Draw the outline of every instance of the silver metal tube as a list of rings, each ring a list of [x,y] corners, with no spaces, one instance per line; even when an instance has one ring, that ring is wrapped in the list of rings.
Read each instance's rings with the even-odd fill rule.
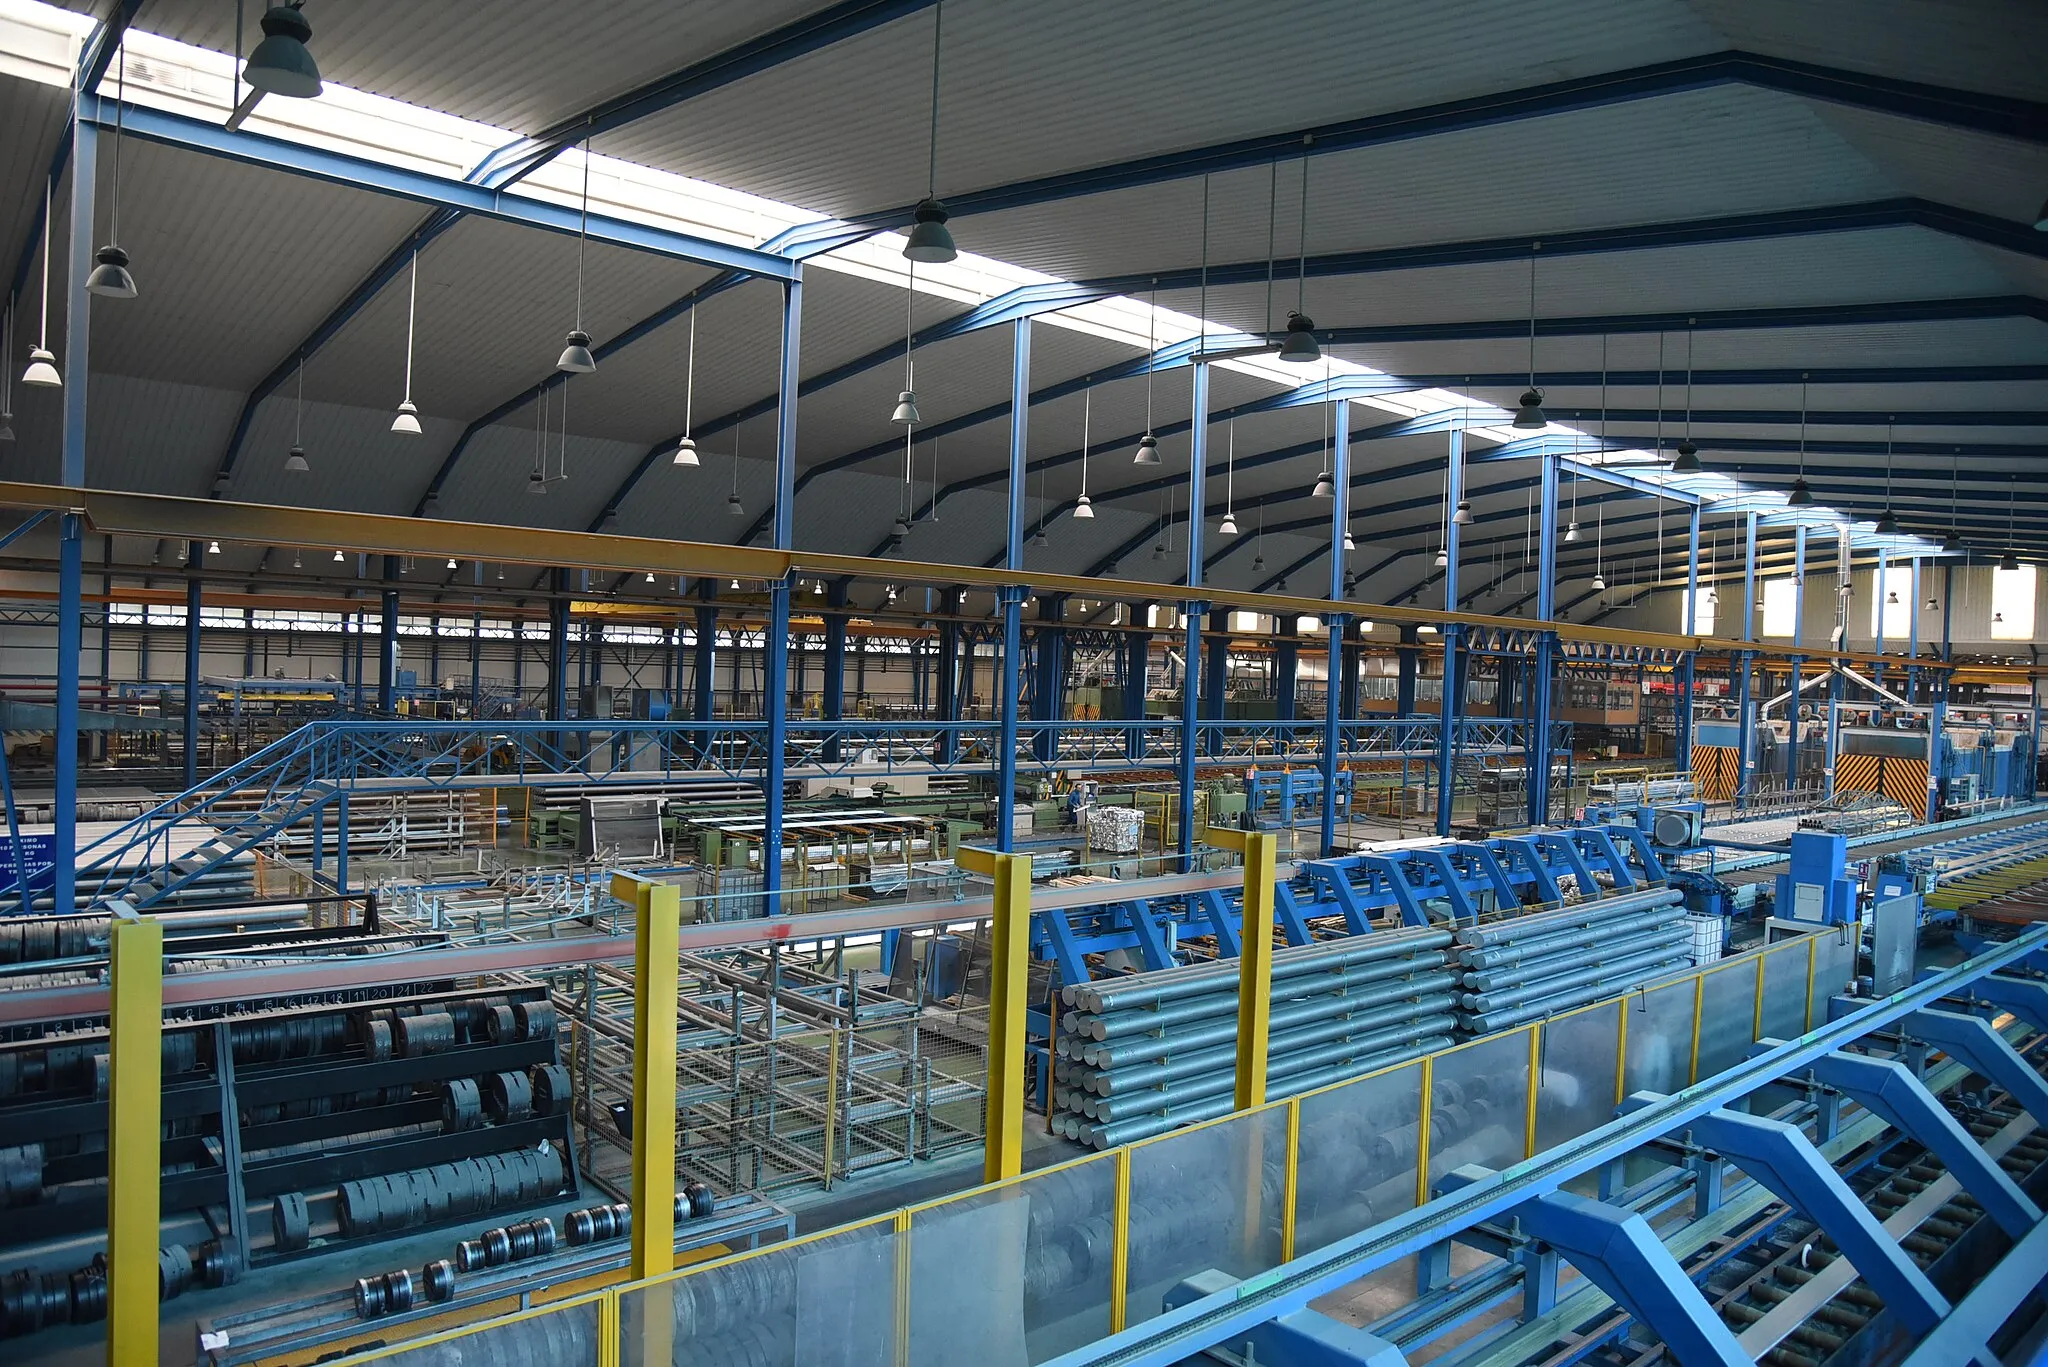
[[[1236,1020],[1234,1015],[1201,1031],[1188,1031],[1177,1036],[1157,1035],[1125,1039],[1084,1047],[1082,1061],[1096,1068],[1109,1068],[1171,1056],[1173,1052],[1236,1038]],[[1287,1031],[1293,1027],[1341,1016],[1350,1017],[1360,1012],[1357,1000],[1341,993],[1289,1005],[1269,1015],[1269,1030]],[[1414,1010],[1443,998],[1455,1005],[1455,984],[1442,977],[1425,985],[1419,983],[1412,993],[1413,1005],[1403,1009]]]
[[[1463,1013],[1460,1018],[1463,1029],[1474,1034],[1489,1034],[1609,997],[1621,996],[1643,982],[1689,964],[1689,955],[1679,951],[1663,962],[1647,965],[1641,970],[1537,999],[1515,1008],[1478,1013]]]
[[[1489,947],[1510,940],[1520,940],[1555,929],[1588,928],[1604,923],[1614,916],[1679,903],[1682,895],[1675,889],[1659,888],[1576,904],[1562,910],[1458,929],[1455,935],[1460,947]]]
[[[1238,975],[1236,959],[1205,965],[1160,970],[1117,981],[1068,984],[1061,991],[1067,1007],[1098,1016],[1124,1010],[1151,1010],[1182,999],[1215,991],[1235,992]],[[1331,969],[1333,962],[1361,964],[1448,948],[1452,942],[1449,931],[1419,931],[1352,937],[1277,950],[1273,956],[1272,973],[1275,980]]]
[[[1152,1034],[1192,1021],[1235,1014],[1237,1009],[1235,974],[1227,990],[1171,1004],[1157,1010],[1123,1010],[1101,1015],[1077,1011],[1067,1016],[1073,1033],[1101,1042],[1135,1034]],[[1439,955],[1419,962],[1396,958],[1347,968],[1341,971],[1287,979],[1274,984],[1274,1000],[1285,1000],[1295,997],[1318,997],[1378,982],[1409,977],[1419,973],[1441,973],[1446,969]]]
[[[1506,941],[1490,948],[1460,948],[1455,956],[1461,966],[1469,970],[1502,967],[1547,955],[1578,944],[1593,942],[1607,936],[1633,932],[1646,927],[1674,924],[1683,919],[1682,908],[1665,907],[1615,919],[1586,929],[1568,928]]]
[[[1609,962],[1596,964],[1577,971],[1545,979],[1540,982],[1505,992],[1465,993],[1460,1004],[1469,1012],[1482,1013],[1511,1009],[1562,991],[1635,973],[1652,964],[1665,962],[1673,956],[1674,948],[1656,948],[1634,953]]]
[[[1235,1066],[1235,1021],[1226,1034],[1185,1041],[1175,1041],[1176,1049],[1156,1060],[1127,1061],[1120,1067],[1095,1067],[1089,1077],[1087,1089],[1101,1095],[1169,1082],[1213,1066]],[[1384,1026],[1412,1023],[1417,1017],[1451,1011],[1456,1001],[1448,991],[1383,1009],[1274,1032],[1269,1039],[1269,1058],[1316,1044],[1379,1029]]]
[[[1676,922],[1657,926],[1584,944],[1575,944],[1544,956],[1487,970],[1465,972],[1461,978],[1466,989],[1482,992],[1534,983],[1591,963],[1600,962],[1687,937],[1688,932]]]

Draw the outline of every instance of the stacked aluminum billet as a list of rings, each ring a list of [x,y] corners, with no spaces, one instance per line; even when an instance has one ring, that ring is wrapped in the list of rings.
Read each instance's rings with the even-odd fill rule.
[[[1457,930],[1456,957],[1464,990],[1458,1005],[1458,1030],[1472,1036],[1488,1034],[1626,991],[1655,976],[1690,965],[1691,938],[1678,891],[1658,888],[1580,903],[1558,911],[1511,918]]]
[[[1064,986],[1054,1069],[1055,1128],[1068,1137],[1103,1150],[1233,1110],[1238,1000],[1237,959]],[[1312,1089],[1447,1046],[1452,1042],[1457,981],[1445,955],[1453,939],[1447,930],[1417,929],[1374,933],[1277,950],[1273,955],[1267,1096],[1277,1098]]]

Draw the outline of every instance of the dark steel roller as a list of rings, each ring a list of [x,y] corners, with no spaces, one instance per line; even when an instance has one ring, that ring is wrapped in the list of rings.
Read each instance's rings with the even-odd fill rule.
[[[502,1072],[487,1076],[484,1081],[484,1106],[491,1119],[498,1124],[512,1123],[529,1119],[533,1112],[533,1097],[531,1085],[526,1075],[514,1072]]]
[[[567,1113],[571,1104],[571,1083],[568,1069],[559,1063],[532,1066],[528,1075],[531,1091],[533,1108],[536,1114],[547,1116]]]
[[[309,1240],[310,1225],[308,1204],[302,1194],[293,1192],[277,1196],[272,1212],[272,1224],[274,1247],[281,1251],[295,1251],[306,1247]]]

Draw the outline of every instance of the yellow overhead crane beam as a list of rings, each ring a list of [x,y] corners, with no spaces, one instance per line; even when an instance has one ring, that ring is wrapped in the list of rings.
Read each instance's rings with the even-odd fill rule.
[[[1119,600],[1133,597],[1131,581],[1062,574],[537,528],[0,481],[0,507],[79,514],[94,533],[190,541],[224,541],[406,556],[440,557],[545,567],[774,581],[797,574],[847,576],[879,582],[964,586],[989,590],[1021,585],[1042,593],[1064,593],[1090,599]],[[1732,641],[1714,637],[1625,630],[1558,621],[1540,624],[1561,640],[1596,645],[1711,653],[1746,651],[1757,656],[1897,666],[1901,656]],[[1530,619],[1346,601],[1345,613],[1397,624],[1456,625],[1525,632],[1538,626]],[[1193,592],[1207,602],[1271,614],[1316,615],[1330,611],[1329,599],[1204,588]],[[1142,596],[1169,597],[1188,590],[1145,585]],[[1910,661],[1923,669],[1947,669],[1938,661]]]

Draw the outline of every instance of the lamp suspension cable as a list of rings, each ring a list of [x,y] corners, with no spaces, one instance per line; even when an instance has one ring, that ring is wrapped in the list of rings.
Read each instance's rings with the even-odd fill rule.
[[[23,383],[39,387],[61,387],[61,377],[55,365],[55,357],[47,347],[51,260],[53,244],[53,177],[46,182],[43,227],[43,251],[41,289],[41,314],[38,344],[31,350],[30,362],[23,375]]]
[[[1146,415],[1145,429],[1133,457],[1133,465],[1159,465],[1156,436],[1153,429],[1153,387],[1157,347],[1156,334],[1157,314],[1155,277],[1148,295],[1147,304],[1148,337],[1145,378],[1145,393]]]
[[[1092,411],[1092,387],[1084,385],[1083,391],[1084,407],[1080,465],[1080,488],[1073,514],[1078,519],[1089,520],[1095,517],[1088,493],[1088,467]]]
[[[688,467],[697,467],[700,461],[692,435],[694,404],[694,350],[699,300],[692,303],[690,309],[686,353],[685,408],[683,431],[673,458],[673,464]]]
[[[5,309],[4,318],[0,318],[0,441],[12,441],[15,437],[11,427],[11,394],[15,311],[16,303],[15,296],[10,292]]]

